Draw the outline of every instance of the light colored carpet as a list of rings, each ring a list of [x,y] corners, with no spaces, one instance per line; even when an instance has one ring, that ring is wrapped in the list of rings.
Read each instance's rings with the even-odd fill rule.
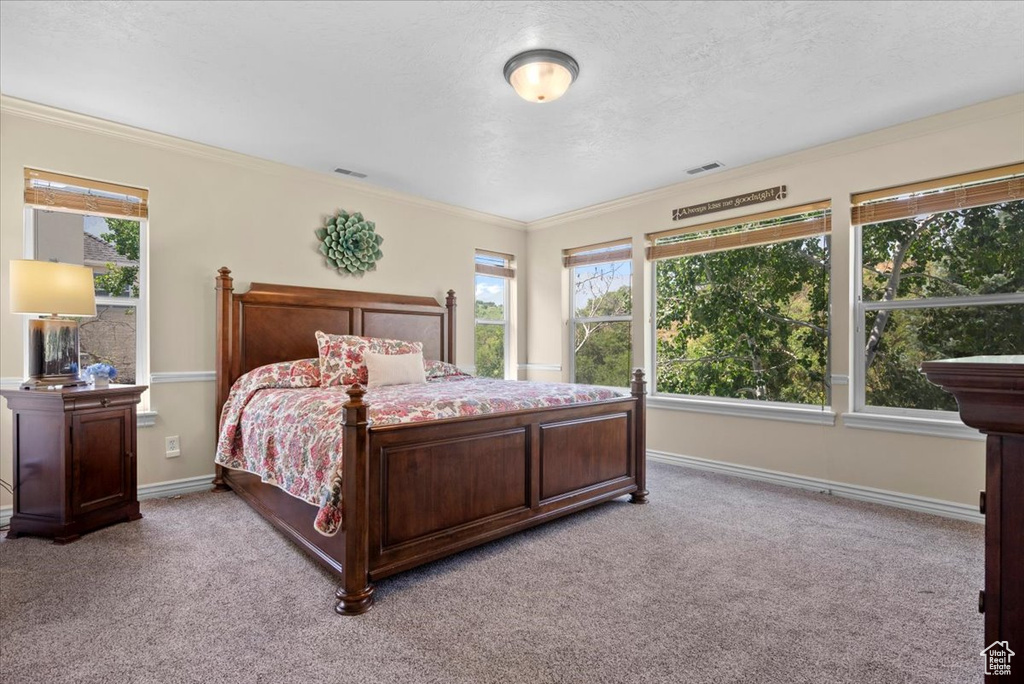
[[[43,682],[409,682],[465,683],[778,682],[980,682],[983,623],[974,603],[983,578],[983,532],[980,526],[658,464],[650,464],[651,505],[637,507],[619,500],[379,583],[376,607],[364,617],[344,618],[333,614],[334,580],[281,537],[233,494],[206,494],[143,502],[144,520],[110,527],[64,547],[31,538],[0,543],[0,678],[7,684]]]

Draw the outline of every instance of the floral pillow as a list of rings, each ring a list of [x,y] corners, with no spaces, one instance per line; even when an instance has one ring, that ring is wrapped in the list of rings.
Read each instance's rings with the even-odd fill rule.
[[[321,375],[321,387],[359,383],[365,386],[368,380],[368,373],[364,358],[365,354],[370,353],[390,355],[422,352],[422,343],[347,335],[336,335],[317,331],[316,335],[318,346]]]
[[[470,375],[452,364],[437,360],[425,360],[424,365],[426,376],[428,380],[440,379],[454,377],[471,377]]]

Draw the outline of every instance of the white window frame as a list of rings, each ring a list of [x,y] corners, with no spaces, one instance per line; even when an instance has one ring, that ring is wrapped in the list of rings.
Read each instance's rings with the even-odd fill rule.
[[[753,418],[831,426],[835,424],[836,414],[832,408],[835,386],[832,374],[826,377],[829,401],[820,405],[756,400],[730,397],[720,397],[662,392],[658,390],[657,315],[657,271],[659,259],[651,260],[649,287],[651,305],[649,322],[650,394],[647,405],[656,408],[723,415],[746,418]],[[832,344],[834,329],[831,321],[834,310],[833,300],[835,289],[832,285],[834,274],[831,267],[834,251],[830,245],[829,294],[828,306],[829,314],[828,356],[830,369],[834,349]],[[752,245],[741,249],[747,249],[764,245]],[[833,232],[829,238],[836,239]]]
[[[882,309],[893,311],[926,308],[947,308],[973,306],[994,306],[1004,304],[1024,304],[1024,293],[1010,293],[953,297],[936,297],[909,299],[896,299],[886,302],[865,302],[863,298],[863,272],[862,241],[864,225],[851,225],[852,248],[851,253],[851,268],[853,275],[853,305],[851,309],[851,347],[853,375],[851,385],[851,412],[843,414],[844,426],[977,440],[983,440],[985,436],[962,423],[958,412],[899,407],[871,406],[866,404],[866,361],[864,351],[867,312]]]
[[[504,326],[503,335],[503,379],[514,379],[512,375],[511,350],[511,290],[514,278],[483,274],[474,272],[474,370],[476,370],[476,325],[499,325]],[[478,277],[498,278],[504,281],[503,318],[499,320],[493,319],[479,319],[475,317],[476,306],[475,287]],[[480,251],[474,251],[474,268],[476,265],[476,258],[480,255]]]
[[[150,385],[149,340],[149,276],[148,219],[139,219],[140,227],[139,262],[139,299],[127,297],[96,296],[96,306],[108,305],[133,306],[136,310],[136,385]],[[26,204],[24,211],[23,259],[35,259],[35,233],[34,210],[43,208]],[[156,412],[150,409],[150,392],[148,388],[141,396],[140,403],[137,410],[139,427],[148,427],[155,424]],[[29,317],[23,316],[22,330],[23,350],[29,349]],[[23,353],[23,376],[28,377],[29,373],[27,353]],[[63,212],[86,216],[79,212]]]
[[[631,295],[631,314],[627,316],[617,316],[587,317],[577,318],[575,314],[576,310],[575,295],[576,291],[575,284],[575,271],[580,266],[569,266],[569,316],[568,323],[569,357],[568,361],[569,367],[569,378],[571,383],[577,383],[576,374],[575,346],[576,336],[576,323],[630,322],[630,352],[632,360],[633,342],[633,324],[635,316],[635,302]],[[613,260],[605,263],[614,264],[621,263],[628,264],[630,272],[630,290],[632,295],[634,273],[632,259]],[[629,379],[624,387],[629,387]],[[602,265],[600,264],[590,264],[586,266]],[[614,389],[622,389],[622,387],[614,387]]]

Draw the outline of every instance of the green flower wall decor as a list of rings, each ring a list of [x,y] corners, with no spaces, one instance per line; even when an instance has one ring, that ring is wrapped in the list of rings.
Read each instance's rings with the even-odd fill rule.
[[[384,238],[375,232],[375,223],[367,220],[358,212],[350,214],[344,210],[339,210],[336,215],[327,219],[324,227],[316,229],[315,233],[320,242],[319,250],[325,257],[328,265],[337,269],[340,274],[361,275],[367,271],[376,270],[376,262],[384,256],[380,248]]]

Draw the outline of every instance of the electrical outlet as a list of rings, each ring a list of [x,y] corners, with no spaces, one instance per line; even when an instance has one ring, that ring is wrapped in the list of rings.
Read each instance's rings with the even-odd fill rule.
[[[165,438],[165,456],[169,458],[181,456],[179,436],[170,436]]]

